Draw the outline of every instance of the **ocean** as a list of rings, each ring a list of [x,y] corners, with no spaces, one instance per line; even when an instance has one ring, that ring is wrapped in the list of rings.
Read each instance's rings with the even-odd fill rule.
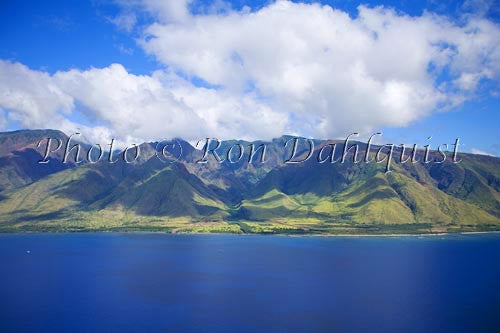
[[[63,233],[59,234],[0,234],[0,332],[309,332],[500,332],[500,234],[382,237],[307,237],[236,235],[178,235],[138,233]]]

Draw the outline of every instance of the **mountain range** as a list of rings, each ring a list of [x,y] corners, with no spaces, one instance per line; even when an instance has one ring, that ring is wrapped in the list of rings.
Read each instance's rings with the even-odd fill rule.
[[[180,159],[172,150],[165,150],[165,160],[157,158],[159,144],[152,142],[140,144],[140,157],[130,164],[117,157],[116,162],[76,163],[74,158],[63,164],[63,148],[52,154],[46,163],[37,163],[44,158],[44,147],[38,143],[49,137],[67,140],[67,135],[57,130],[21,130],[0,134],[0,232],[53,231],[137,231],[323,234],[364,234],[429,233],[500,230],[500,159],[496,157],[459,153],[461,163],[455,163],[449,159],[441,163],[392,163],[390,172],[386,172],[384,163],[354,163],[350,155],[344,163],[320,163],[313,157],[302,163],[288,164],[283,162],[290,153],[290,147],[284,145],[291,137],[285,136],[271,140],[251,142],[239,140],[224,141],[219,148],[223,152],[239,143],[242,147],[266,145],[266,161],[249,163],[243,159],[239,163],[219,162],[212,158],[206,163],[197,163],[204,153],[180,138],[171,142],[183,147]],[[316,156],[324,146],[335,142],[314,140]],[[359,155],[364,155],[368,146],[359,141]],[[299,159],[310,153],[303,147],[296,153]],[[340,158],[342,144],[332,157]],[[439,156],[439,152],[430,151],[430,157]]]

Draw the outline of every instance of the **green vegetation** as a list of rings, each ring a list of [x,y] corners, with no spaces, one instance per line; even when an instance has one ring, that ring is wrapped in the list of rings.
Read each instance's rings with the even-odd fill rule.
[[[178,162],[165,164],[153,157],[151,144],[144,144],[148,154],[139,161],[129,164],[121,162],[58,166],[39,171],[40,152],[32,148],[35,140],[39,140],[43,132],[22,131],[12,134],[0,133],[0,140],[9,144],[13,152],[9,154],[4,146],[0,162],[0,232],[71,231],[136,231],[182,233],[213,233],[306,234],[376,234],[431,233],[500,230],[500,159],[493,157],[461,154],[462,163],[423,164],[407,164],[393,163],[391,173],[385,173],[383,165],[360,163],[320,164],[312,160],[305,163],[287,165],[278,163],[282,158],[276,139],[269,143],[269,164],[195,164],[199,153],[185,142],[187,154]],[[53,135],[64,135],[56,131]]]

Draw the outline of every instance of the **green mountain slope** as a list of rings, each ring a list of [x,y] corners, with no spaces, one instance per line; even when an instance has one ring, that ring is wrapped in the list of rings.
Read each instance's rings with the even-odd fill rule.
[[[168,164],[155,157],[156,142],[141,144],[141,158],[130,164],[124,162],[71,165],[60,165],[56,158],[48,164],[51,168],[43,170],[36,162],[41,153],[32,147],[34,140],[47,133],[13,132],[14,139],[4,132],[0,136],[14,151],[9,153],[4,149],[0,161],[0,231],[146,230],[176,232],[353,233],[358,234],[500,230],[500,158],[460,153],[461,163],[393,163],[391,173],[385,173],[385,165],[379,164],[353,163],[349,157],[345,163],[319,163],[313,158],[304,163],[286,164],[281,163],[290,154],[282,148],[288,137],[279,138],[267,143],[267,163],[218,163],[213,160],[206,164],[195,163],[201,156],[201,151],[193,149],[187,142],[179,140],[185,153],[179,160],[174,162],[175,151],[167,156]],[[236,142],[246,147],[253,142],[233,141],[221,144],[222,152]],[[364,154],[365,145],[360,145],[360,157]],[[432,152],[430,157],[436,157],[438,153]],[[255,146],[265,142],[254,142]]]
[[[64,152],[63,146],[49,157],[49,163],[43,164],[37,163],[43,159],[47,142],[47,138],[59,139],[63,142],[67,141],[67,136],[62,132],[54,130],[21,130],[12,132],[0,133],[0,191],[18,188],[43,178],[51,174],[74,166],[74,156],[68,157],[68,163],[63,163],[62,160]],[[37,144],[41,141],[40,145]]]

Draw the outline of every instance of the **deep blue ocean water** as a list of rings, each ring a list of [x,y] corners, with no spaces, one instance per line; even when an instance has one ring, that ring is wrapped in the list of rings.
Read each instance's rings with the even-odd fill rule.
[[[500,234],[494,234],[417,237],[373,237],[351,238],[258,236],[83,233],[79,234],[0,234],[0,332],[327,332],[500,332]]]

